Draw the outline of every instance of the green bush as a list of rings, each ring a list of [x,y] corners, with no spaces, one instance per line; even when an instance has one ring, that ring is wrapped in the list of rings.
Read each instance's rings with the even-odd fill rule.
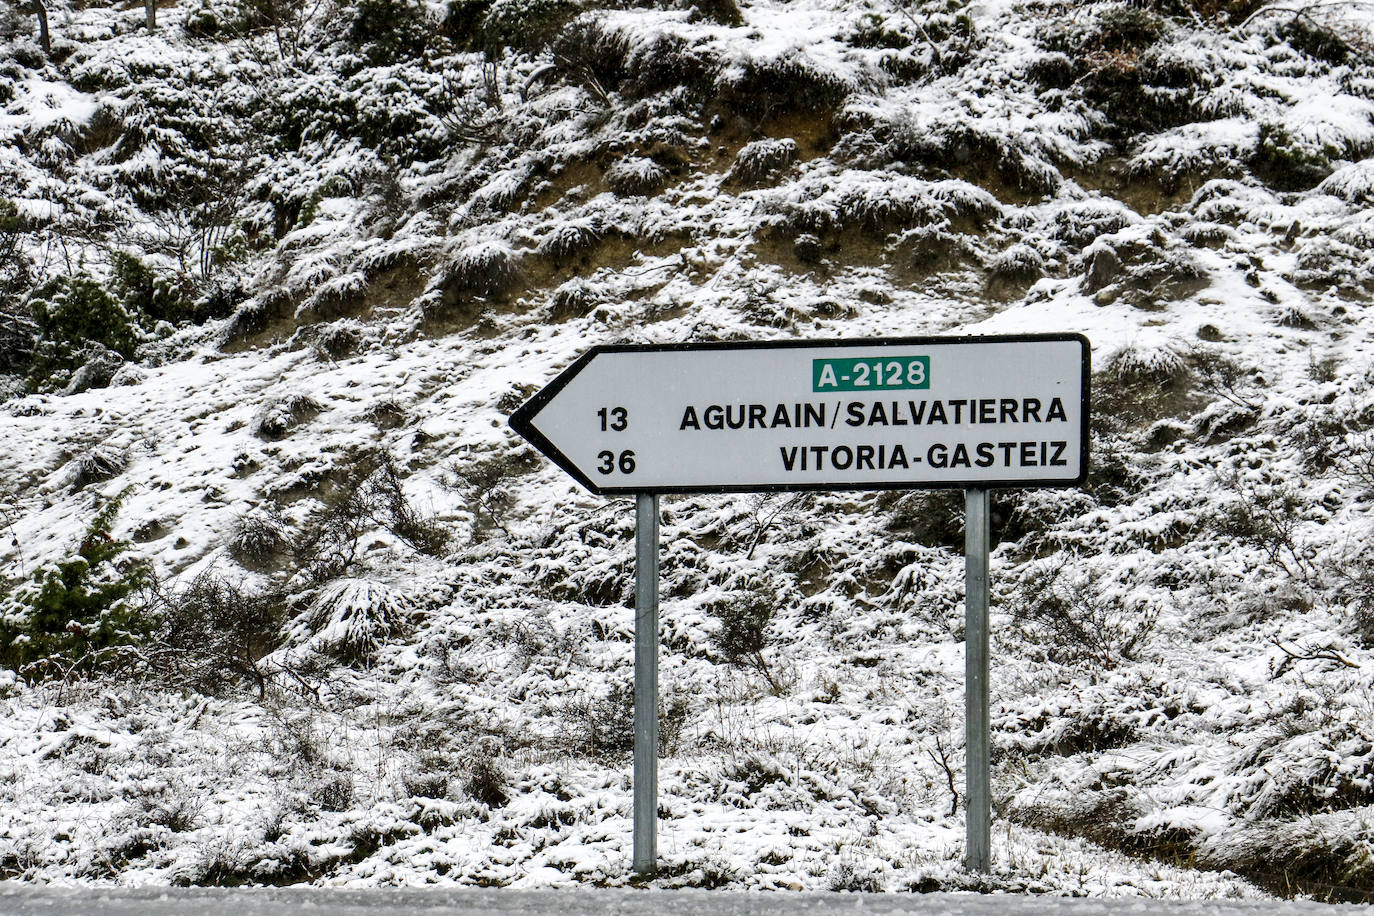
[[[127,313],[152,323],[166,321],[176,324],[195,319],[195,303],[181,288],[165,277],[160,276],[136,256],[125,252],[115,252],[112,258],[114,287]]]
[[[413,0],[357,0],[353,5],[349,36],[352,43],[359,48],[370,65],[383,66],[402,60],[419,58],[432,43],[435,35],[432,24],[428,21],[423,4]]]
[[[579,11],[576,3],[571,0],[494,0],[483,18],[481,26],[482,36],[488,50],[495,51],[506,47],[532,51],[545,47],[557,37],[563,28]]]
[[[1349,41],[1336,31],[1310,19],[1303,13],[1299,13],[1277,27],[1275,35],[1278,39],[1285,41],[1296,50],[1312,58],[1337,66],[1350,62],[1352,58],[1357,56],[1355,49]]]
[[[65,559],[44,565],[28,580],[0,601],[0,664],[34,679],[89,673],[116,664],[126,655],[121,650],[139,646],[152,632],[154,622],[139,594],[154,582],[151,567],[143,560],[124,556],[131,545],[126,541],[114,539],[111,533],[118,511],[131,489],[127,488],[100,508],[74,551]]]
[[[1341,150],[1328,147],[1317,149],[1302,143],[1281,125],[1269,123],[1260,125],[1258,144],[1250,162],[1251,170],[1272,187],[1281,191],[1304,191],[1313,188],[1332,172],[1332,158],[1341,158]]]
[[[80,274],[58,277],[41,286],[28,301],[38,334],[29,376],[31,386],[39,390],[52,390],[64,384],[70,373],[81,366],[92,345],[96,344],[125,358],[132,357],[140,340],[135,319],[124,304],[91,277]]]

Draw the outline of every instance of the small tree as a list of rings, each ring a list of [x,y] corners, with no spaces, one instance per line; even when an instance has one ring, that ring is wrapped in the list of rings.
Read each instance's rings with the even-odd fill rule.
[[[768,630],[779,599],[770,589],[762,586],[755,586],[738,596],[714,605],[708,610],[721,624],[711,638],[714,644],[731,664],[743,667],[752,667],[762,675],[775,695],[781,695],[782,689],[762,653],[768,644]]]
[[[137,647],[152,632],[152,623],[138,595],[153,583],[153,572],[145,560],[124,556],[132,545],[111,535],[117,513],[132,488],[127,488],[100,508],[73,553],[63,560],[40,567],[31,579],[0,600],[0,664],[36,679],[58,675],[86,674],[120,660],[123,649]]]

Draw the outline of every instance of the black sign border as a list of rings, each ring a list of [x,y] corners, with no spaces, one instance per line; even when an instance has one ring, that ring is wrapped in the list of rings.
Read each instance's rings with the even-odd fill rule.
[[[1088,476],[1090,452],[1091,344],[1085,335],[1078,333],[1048,333],[1042,334],[923,336],[898,338],[754,341],[653,344],[604,344],[591,347],[512,413],[508,421],[511,428],[593,494],[608,496],[643,494],[698,494],[766,492],[874,491],[928,489],[933,490],[1066,488],[1082,486]],[[810,348],[899,347],[960,344],[1050,342],[1079,342],[1082,348],[1081,425],[1082,457],[1079,476],[1070,480],[1059,478],[985,482],[981,481],[876,483],[872,482],[656,487],[601,486],[581,472],[566,455],[533,426],[533,418],[599,354],[628,352],[664,352]]]

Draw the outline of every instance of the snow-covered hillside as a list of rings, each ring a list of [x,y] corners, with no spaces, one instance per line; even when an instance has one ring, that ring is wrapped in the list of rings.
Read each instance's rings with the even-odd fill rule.
[[[0,636],[0,874],[35,881],[216,884],[295,883],[629,884],[632,505],[588,495],[508,430],[508,413],[591,344],[1079,331],[1094,344],[1093,469],[1085,488],[994,495],[994,876],[962,872],[962,498],[950,492],[676,497],[664,500],[661,886],[1222,896],[1374,892],[1374,567],[1369,560],[1374,467],[1374,215],[1374,52],[1359,3],[1286,7],[1190,0],[1111,3],[807,0],[599,7],[566,0],[180,0],[159,5],[152,33],[142,7],[52,2],[46,52],[30,13],[0,13]]]

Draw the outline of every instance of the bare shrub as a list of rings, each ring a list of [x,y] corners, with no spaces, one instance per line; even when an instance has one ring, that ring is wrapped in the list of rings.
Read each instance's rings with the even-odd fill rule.
[[[633,750],[635,712],[633,683],[629,681],[616,681],[606,693],[579,698],[560,707],[557,713],[568,727],[565,739],[569,751],[611,764]],[[678,689],[668,688],[660,692],[658,704],[658,748],[660,755],[672,754],[679,745],[690,714],[690,698]]]
[[[390,455],[384,454],[379,459],[377,469],[367,482],[368,495],[375,508],[373,515],[383,526],[417,552],[432,556],[440,556],[448,546],[449,534],[440,524],[417,510],[404,491],[398,470]]]
[[[359,541],[365,534],[378,528],[388,531],[417,552],[440,555],[448,544],[448,532],[437,522],[419,512],[404,492],[399,471],[391,457],[384,452],[366,451],[357,456],[343,481],[310,520],[295,552],[296,561],[318,582],[347,575],[359,565]]]
[[[276,592],[248,592],[240,584],[211,571],[197,576],[184,590],[165,599],[156,659],[164,673],[178,683],[209,695],[223,695],[239,682],[251,683],[261,698],[265,697],[271,671],[262,660],[282,643],[286,609],[285,596]]]
[[[1153,636],[1159,610],[1150,604],[1130,604],[1116,592],[1105,587],[1099,576],[1092,572],[1081,572],[1062,565],[1041,565],[1028,571],[1018,586],[1013,600],[1012,615],[1029,641],[1042,649],[1048,659],[1060,664],[1079,665],[1095,671],[1116,669],[1124,662],[1136,660]]]
[[[514,477],[527,473],[537,466],[537,458],[530,449],[521,449],[499,456],[475,461],[454,460],[446,469],[451,476],[444,481],[444,487],[459,493],[475,505],[473,539],[481,537],[486,529],[494,526],[509,538],[514,536],[506,523],[506,514],[511,498],[510,486]]]
[[[779,603],[777,594],[762,583],[755,583],[742,592],[707,607],[708,613],[718,621],[718,627],[711,637],[712,643],[730,664],[755,670],[762,675],[775,695],[782,695],[782,688],[763,654],[769,643],[769,627]]]
[[[490,60],[483,63],[480,86],[467,86],[445,77],[437,115],[451,137],[460,141],[477,144],[490,144],[500,140],[508,124],[501,96],[501,76],[498,61]]]
[[[1287,484],[1265,485],[1252,483],[1235,474],[1223,481],[1236,497],[1217,514],[1214,524],[1219,531],[1261,551],[1273,567],[1282,570],[1291,578],[1305,585],[1315,584],[1320,574],[1305,538],[1300,533],[1307,504],[1300,491]]]
[[[1194,355],[1195,373],[1199,387],[1205,392],[1222,399],[1245,410],[1252,411],[1258,408],[1261,396],[1258,390],[1259,383],[1254,372],[1249,371],[1233,360],[1221,354],[1199,352]]]

